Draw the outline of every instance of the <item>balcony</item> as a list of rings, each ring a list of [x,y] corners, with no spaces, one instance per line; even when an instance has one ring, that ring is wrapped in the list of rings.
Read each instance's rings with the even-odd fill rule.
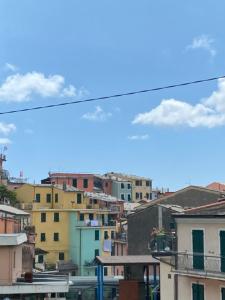
[[[77,221],[77,225],[75,226],[80,227],[103,227],[116,226],[116,222],[115,220],[111,220],[107,222],[103,222],[99,220],[86,220],[84,221]]]
[[[174,272],[180,274],[197,276],[202,277],[213,278],[217,278],[225,280],[225,257],[220,256],[206,255],[199,253],[178,253],[175,257],[175,265]]]
[[[174,234],[168,234],[160,233],[158,234],[150,240],[149,247],[150,250],[152,255],[154,254],[155,256],[160,255],[168,255],[169,253],[171,254],[176,248],[176,238]]]
[[[127,232],[117,232],[115,238],[116,241],[118,241],[126,243],[127,241]]]

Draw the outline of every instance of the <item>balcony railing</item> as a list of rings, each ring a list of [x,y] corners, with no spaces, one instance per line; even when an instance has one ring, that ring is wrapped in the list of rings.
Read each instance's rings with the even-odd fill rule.
[[[115,240],[118,240],[123,242],[127,242],[127,233],[125,232],[117,232],[115,236]]]
[[[111,220],[107,222],[103,222],[99,220],[86,220],[84,221],[77,221],[77,226],[80,227],[103,227],[112,226],[116,226],[116,222],[115,220]]]
[[[196,274],[200,275],[216,277],[223,277],[225,280],[225,257],[221,256],[205,255],[201,253],[178,253],[175,257],[175,272]]]
[[[176,239],[175,235],[171,234],[159,234],[157,235],[151,239],[149,245],[150,251],[153,253],[165,253],[175,251],[176,247]]]

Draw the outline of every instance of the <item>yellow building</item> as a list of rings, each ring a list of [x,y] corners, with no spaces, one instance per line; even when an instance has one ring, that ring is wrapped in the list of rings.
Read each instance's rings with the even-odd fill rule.
[[[70,186],[43,184],[25,184],[16,190],[17,198],[20,203],[20,207],[31,212],[32,218],[32,223],[35,227],[36,233],[36,247],[44,250],[48,252],[45,260],[48,265],[54,265],[61,260],[73,260],[82,271],[80,273],[87,273],[93,275],[93,270],[90,272],[86,270],[88,266],[93,260],[96,255],[111,255],[110,249],[104,248],[111,243],[107,241],[112,239],[116,229],[116,217],[120,212],[120,207],[115,205],[116,201],[110,196],[91,193],[86,193]]]

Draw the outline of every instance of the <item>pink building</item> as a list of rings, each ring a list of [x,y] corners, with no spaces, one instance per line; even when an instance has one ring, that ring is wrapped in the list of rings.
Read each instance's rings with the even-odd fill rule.
[[[49,177],[40,181],[44,184],[47,183],[66,185],[72,186],[80,190],[82,190],[88,192],[93,192],[94,190],[94,185],[95,175],[91,174],[87,174],[69,173],[49,173]]]
[[[0,285],[11,285],[16,282],[17,278],[21,277],[23,268],[22,267],[22,250],[23,252],[22,246],[27,240],[26,234],[24,233],[12,233],[8,234],[0,234],[0,267],[1,265],[0,272]]]
[[[30,214],[11,206],[7,205],[0,205],[0,266],[4,266],[4,270],[6,270],[5,275],[0,272],[0,284],[11,284],[15,282],[16,278],[21,277],[22,273],[32,273],[34,254],[35,238],[35,234],[33,226],[29,226],[30,222]]]

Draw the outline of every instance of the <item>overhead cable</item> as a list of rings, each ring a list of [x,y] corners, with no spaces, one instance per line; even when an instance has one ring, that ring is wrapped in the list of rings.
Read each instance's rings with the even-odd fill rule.
[[[191,85],[198,84],[206,82],[214,81],[220,79],[224,79],[225,75],[221,76],[213,77],[210,78],[191,81],[180,83],[169,85],[153,88],[122,93],[105,96],[98,97],[85,99],[83,100],[77,100],[65,102],[54,104],[45,105],[41,106],[29,107],[26,108],[7,111],[0,112],[0,115],[11,114],[15,113],[31,111],[45,109],[58,107],[63,106],[78,104],[103,100],[109,100],[115,98],[123,97],[126,96],[130,96],[138,94],[146,93],[163,90]]]

